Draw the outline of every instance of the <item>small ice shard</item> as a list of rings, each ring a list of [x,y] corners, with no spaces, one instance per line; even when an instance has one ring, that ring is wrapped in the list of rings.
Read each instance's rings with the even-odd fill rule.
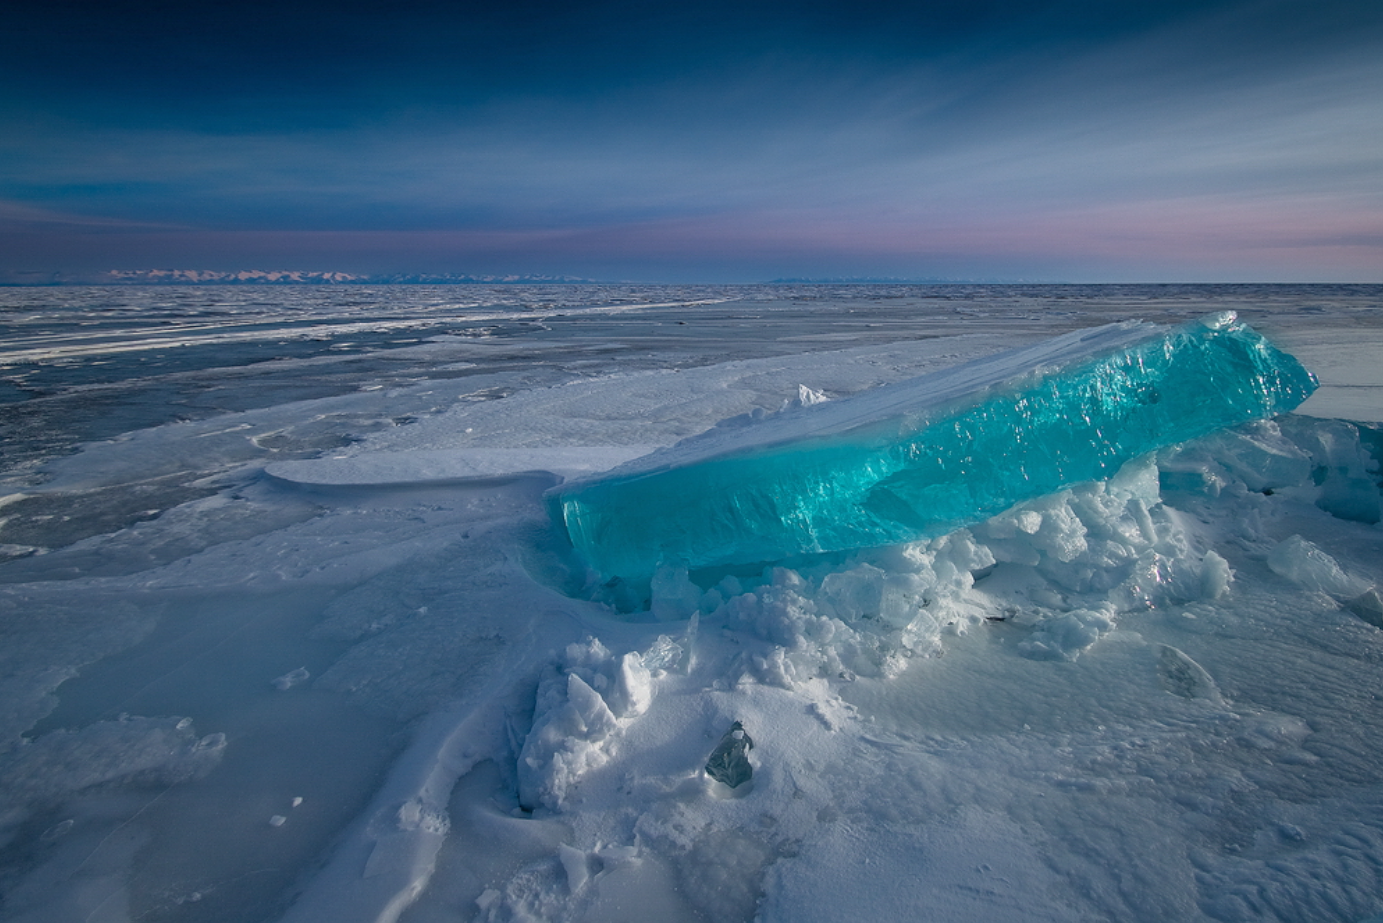
[[[550,508],[580,554],[602,575],[647,589],[659,567],[694,570],[776,562],[798,555],[888,545],[937,536],[1079,482],[1109,478],[1126,462],[1149,451],[1293,409],[1316,389],[1314,376],[1227,312],[1174,328],[1130,321],[1084,331],[843,399],[729,420],[695,437],[600,475],[565,483],[549,492]]]
[[[595,855],[607,869],[640,865],[639,849],[635,846],[608,845],[595,851]]]
[[[1163,644],[1158,646],[1158,658],[1157,669],[1164,688],[1169,692],[1182,698],[1207,700],[1222,705],[1222,698],[1217,686],[1210,674],[1187,654],[1177,648]]]
[[[300,667],[273,680],[273,684],[279,691],[285,691],[303,682],[310,678],[310,672],[304,667]]]
[[[226,735],[222,732],[218,732],[209,734],[197,741],[193,748],[194,751],[218,751],[223,749],[227,743]]]
[[[576,894],[586,883],[590,878],[588,858],[585,852],[564,843],[559,845],[559,859],[566,873],[570,894]]]
[[[1225,558],[1212,550],[1208,550],[1202,558],[1201,583],[1202,597],[1209,600],[1218,599],[1227,593],[1234,578],[1233,572]]]
[[[709,776],[733,789],[749,780],[752,775],[752,768],[747,755],[753,747],[752,739],[745,732],[741,723],[736,720],[709,757],[705,770]]]
[[[269,826],[278,827],[282,826],[286,823],[287,819],[284,815],[273,815],[269,820]]]
[[[1102,610],[1078,609],[1041,621],[1029,639],[1018,644],[1019,653],[1031,660],[1044,660],[1073,661],[1084,651],[1095,644],[1103,634],[1112,629],[1114,624],[1110,612]]]
[[[605,695],[608,707],[616,717],[624,719],[638,717],[647,711],[653,699],[652,675],[637,652],[629,652],[619,659],[614,669],[614,685]]]
[[[665,671],[674,669],[681,663],[683,656],[683,647],[667,635],[659,635],[642,658],[644,666],[651,671]]]
[[[1370,588],[1358,596],[1346,602],[1345,605],[1348,610],[1366,622],[1378,628],[1383,629],[1383,598],[1377,588]]]
[[[1347,574],[1333,557],[1300,535],[1292,535],[1274,547],[1267,557],[1267,564],[1273,572],[1292,581],[1309,590],[1323,593],[1338,599],[1354,599],[1369,590],[1368,584]]]

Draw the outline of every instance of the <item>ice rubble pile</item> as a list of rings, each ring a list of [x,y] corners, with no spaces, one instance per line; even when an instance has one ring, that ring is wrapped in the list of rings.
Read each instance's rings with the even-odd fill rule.
[[[1265,521],[1287,505],[1315,506],[1341,519],[1375,523],[1382,519],[1378,431],[1349,423],[1289,416],[1277,420],[1257,421],[1133,459],[1107,480],[1087,481],[1013,507],[989,519],[936,538],[766,568],[756,577],[727,576],[703,592],[686,569],[663,565],[652,580],[652,613],[663,620],[696,618],[701,626],[721,626],[741,640],[740,664],[726,673],[787,688],[824,678],[897,675],[912,658],[937,653],[944,635],[963,633],[986,620],[1002,620],[1018,630],[1017,652],[1033,660],[1073,660],[1116,626],[1122,614],[1222,597],[1234,582],[1231,566],[1215,547],[1226,541],[1257,549],[1272,572],[1307,589],[1325,594],[1364,620],[1383,627],[1383,606],[1376,588],[1348,573],[1323,551],[1299,536],[1264,545]]]
[[[1150,456],[1129,463],[1110,480],[1086,482],[1018,506],[1001,515],[937,538],[858,552],[846,559],[770,567],[757,579],[728,576],[702,594],[683,569],[663,568],[654,581],[654,605],[664,617],[678,614],[663,594],[671,592],[684,608],[679,612],[762,643],[745,643],[740,673],[755,681],[789,688],[821,677],[894,676],[914,657],[936,653],[944,635],[963,633],[986,619],[1008,621],[1023,630],[1018,652],[1034,660],[1073,660],[1115,626],[1118,614],[1159,604],[1217,597],[1233,580],[1228,564],[1172,510],[1158,501],[1158,471]]]
[[[518,762],[518,784],[521,804],[531,808],[540,805],[559,810],[569,787],[586,772],[604,763],[609,757],[608,745],[623,725],[647,711],[652,698],[652,676],[643,656],[633,651],[616,658],[597,640],[589,637],[584,644],[569,644],[562,665],[550,664],[539,681],[533,726],[523,742]],[[662,652],[666,644],[649,653]]]
[[[554,490],[548,501],[579,553],[603,576],[646,587],[661,564],[693,570],[780,561],[804,554],[884,546],[938,536],[995,515],[1018,503],[1085,481],[1110,477],[1126,462],[1146,452],[1293,409],[1315,389],[1315,377],[1227,312],[1172,329],[1131,321],[1075,333],[835,402],[805,402],[774,415],[726,421],[708,432],[597,477],[570,482]]]
[[[843,726],[849,711],[826,691],[835,682],[899,675],[913,659],[941,653],[946,635],[964,634],[987,621],[1004,623],[998,636],[1031,660],[1072,661],[1119,627],[1137,630],[1136,614],[1160,607],[1195,606],[1231,594],[1236,575],[1220,552],[1259,560],[1278,578],[1327,597],[1365,621],[1383,628],[1383,603],[1376,588],[1299,534],[1274,542],[1275,522],[1309,521],[1312,506],[1338,518],[1377,523],[1381,517],[1379,430],[1338,421],[1290,416],[1256,421],[1133,459],[1109,479],[1088,481],[1014,506],[994,517],[931,539],[766,567],[754,576],[728,575],[706,590],[692,581],[687,568],[663,565],[651,580],[653,615],[669,625],[686,624],[682,635],[661,635],[645,652],[612,653],[594,638],[569,646],[546,665],[536,697],[533,721],[514,741],[522,805],[562,813],[587,776],[611,761],[673,674],[698,674],[693,683],[727,691],[756,683],[802,692],[827,728]],[[1168,692],[1219,706],[1224,698],[1211,676],[1185,653],[1165,645],[1158,648],[1158,672]]]

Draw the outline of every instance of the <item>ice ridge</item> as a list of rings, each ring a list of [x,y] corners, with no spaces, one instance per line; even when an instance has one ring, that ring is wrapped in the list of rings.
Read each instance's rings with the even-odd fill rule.
[[[1018,503],[1084,481],[1108,478],[1133,457],[1234,425],[1291,411],[1316,389],[1315,377],[1228,311],[1172,328],[1133,321],[1081,331],[836,401],[792,407],[773,415],[724,422],[702,434],[600,475],[567,482],[548,493],[551,512],[589,565],[603,576],[643,585],[664,565],[695,570],[780,561],[797,555],[881,546],[933,537],[994,515]]]

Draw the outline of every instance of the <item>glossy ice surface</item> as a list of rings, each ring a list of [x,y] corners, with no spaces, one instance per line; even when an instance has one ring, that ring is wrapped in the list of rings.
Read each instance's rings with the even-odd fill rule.
[[[1081,481],[1105,478],[1142,453],[1295,408],[1316,389],[1315,377],[1228,311],[1170,328],[1129,321],[1073,333],[834,402],[803,404],[771,416],[727,421],[705,433],[602,475],[562,485],[549,498],[577,550],[602,574],[642,583],[662,565],[695,569],[775,561],[797,555],[878,546],[932,537]]]

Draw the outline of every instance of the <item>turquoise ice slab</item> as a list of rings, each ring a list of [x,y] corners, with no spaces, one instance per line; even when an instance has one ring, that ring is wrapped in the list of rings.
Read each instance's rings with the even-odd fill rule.
[[[567,482],[548,494],[553,514],[590,566],[606,576],[644,584],[663,563],[696,569],[772,562],[798,555],[885,545],[935,536],[997,514],[1017,503],[1081,482],[1109,477],[1126,461],[1157,448],[1293,409],[1316,389],[1315,376],[1228,312],[1176,327],[1127,322],[1081,331],[836,401],[788,409],[759,419],[737,419],[598,476]]]

